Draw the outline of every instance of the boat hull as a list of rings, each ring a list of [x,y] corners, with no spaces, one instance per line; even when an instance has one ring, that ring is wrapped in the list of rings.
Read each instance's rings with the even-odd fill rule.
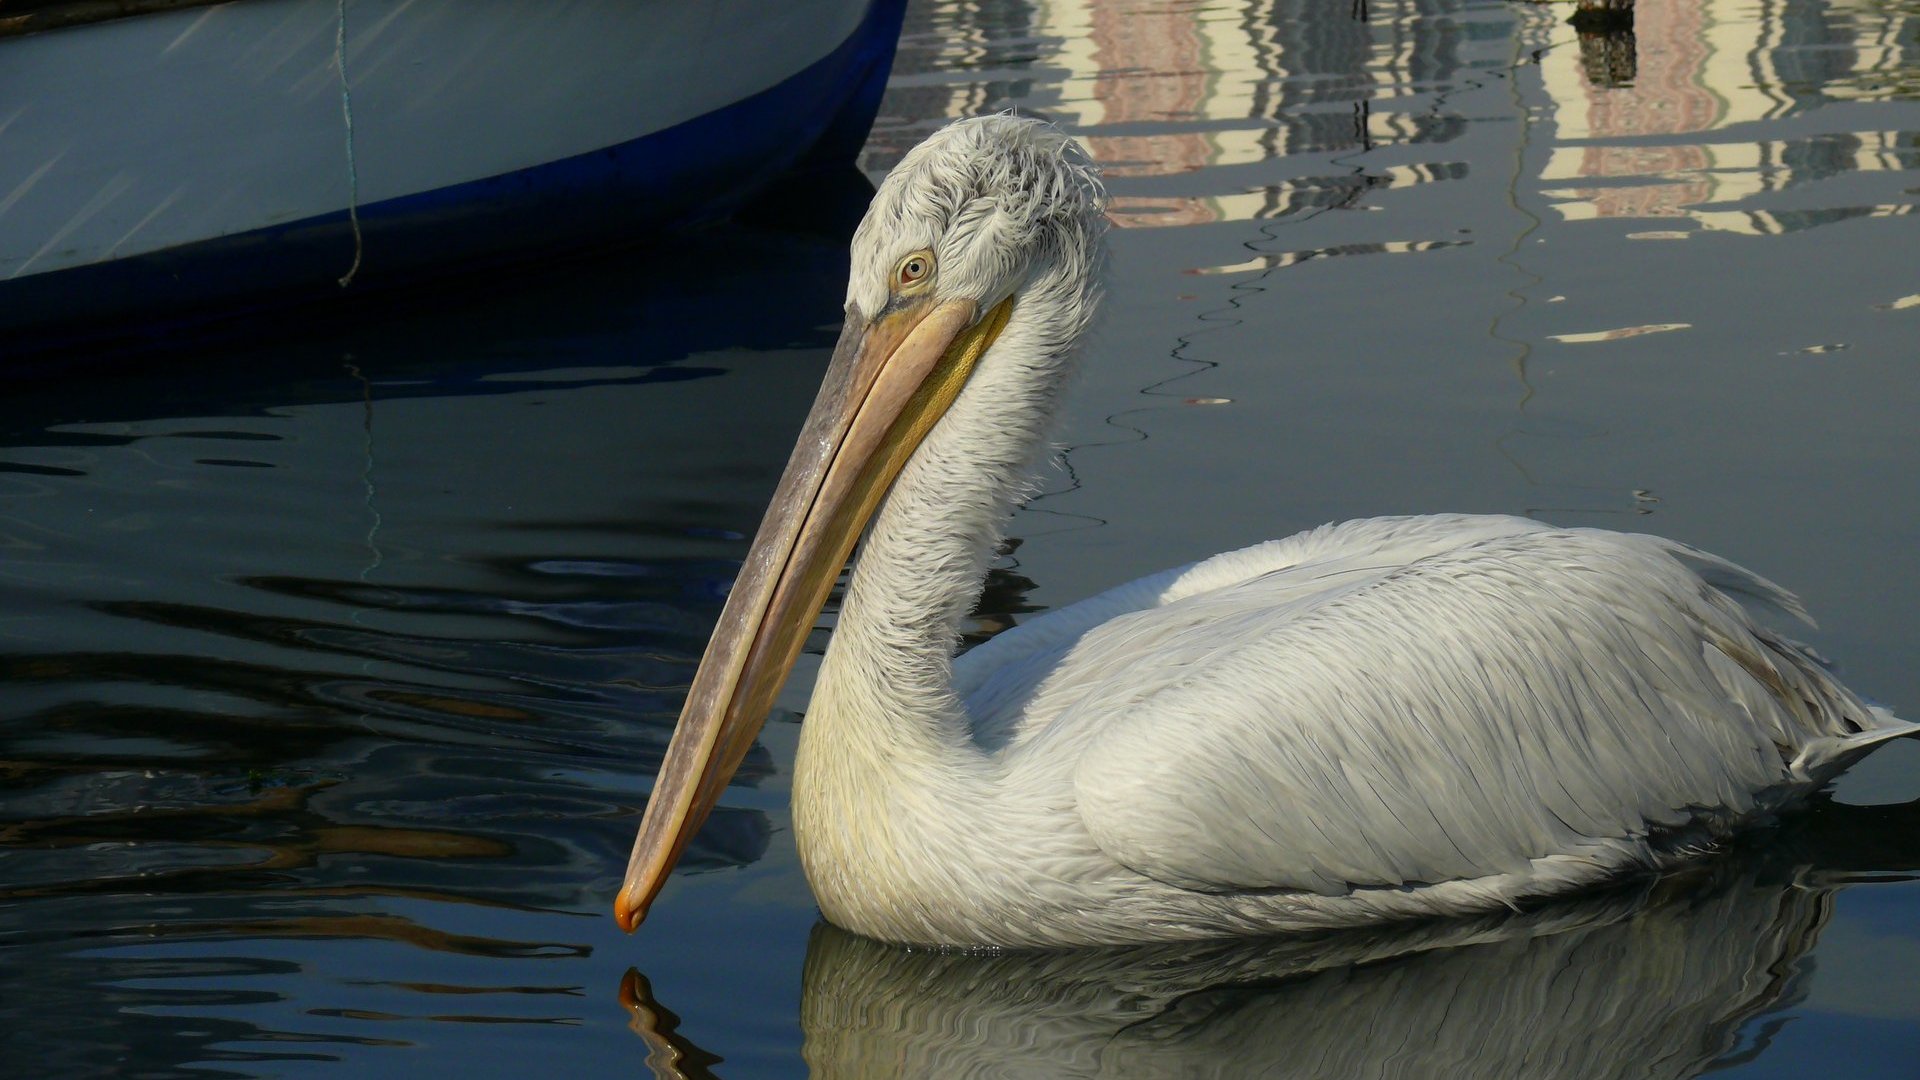
[[[354,0],[342,36],[334,0],[251,0],[0,41],[0,101],[25,102],[9,116],[0,111],[0,342],[15,356],[166,337],[193,326],[608,246],[725,215],[784,176],[852,161],[876,110],[897,40],[903,0],[821,0],[782,6],[735,0],[691,4],[593,0],[537,7],[454,0]],[[88,70],[114,73],[106,86],[75,76]]]

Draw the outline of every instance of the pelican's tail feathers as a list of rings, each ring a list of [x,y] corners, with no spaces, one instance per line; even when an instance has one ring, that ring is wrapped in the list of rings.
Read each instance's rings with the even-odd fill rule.
[[[1906,735],[1920,733],[1920,724],[1903,720],[1893,714],[1891,710],[1882,706],[1869,704],[1868,709],[1872,725],[1870,729],[1862,733],[1872,744]]]
[[[1814,739],[1802,746],[1791,767],[1797,776],[1827,779],[1881,744],[1899,738],[1920,734],[1920,725],[1898,718],[1888,709],[1875,705],[1868,705],[1868,725],[1856,732],[1841,736],[1831,736]]]

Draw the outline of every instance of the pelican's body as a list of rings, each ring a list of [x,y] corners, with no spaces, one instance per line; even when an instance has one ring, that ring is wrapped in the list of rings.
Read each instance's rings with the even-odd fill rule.
[[[1664,540],[1499,517],[1444,516],[1369,520],[1331,526],[1147,578],[1037,619],[955,660],[958,625],[979,593],[988,556],[1041,448],[1098,292],[1100,188],[1070,140],[1034,122],[992,116],[953,125],[913,151],[883,186],[856,237],[843,345],[692,688],[617,906],[623,924],[635,924],[755,732],[855,536],[871,521],[802,731],[793,791],[796,844],[823,913],[838,925],[891,942],[1048,947],[1259,933],[1478,911],[1579,888],[1681,856],[1811,790],[1872,745],[1911,729],[1838,685],[1807,653],[1752,621],[1730,592],[1798,610],[1786,593],[1733,565]]]

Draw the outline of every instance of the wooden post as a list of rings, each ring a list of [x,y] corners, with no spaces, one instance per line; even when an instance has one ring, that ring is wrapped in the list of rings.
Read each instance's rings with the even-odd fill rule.
[[[1634,0],[1576,0],[1576,9],[1569,21],[1575,28],[1584,31],[1603,31],[1619,29],[1631,30],[1633,26]]]

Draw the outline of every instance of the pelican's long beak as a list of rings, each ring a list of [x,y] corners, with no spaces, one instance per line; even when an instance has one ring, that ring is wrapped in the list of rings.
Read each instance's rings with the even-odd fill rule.
[[[618,923],[629,932],[639,924],[679,856],[707,816],[754,739],[860,533],[904,464],[959,393],[979,358],[1003,329],[1011,312],[1011,297],[978,319],[978,305],[968,300],[919,300],[867,323],[850,314],[819,393],[696,673],[640,827],[615,908]]]

